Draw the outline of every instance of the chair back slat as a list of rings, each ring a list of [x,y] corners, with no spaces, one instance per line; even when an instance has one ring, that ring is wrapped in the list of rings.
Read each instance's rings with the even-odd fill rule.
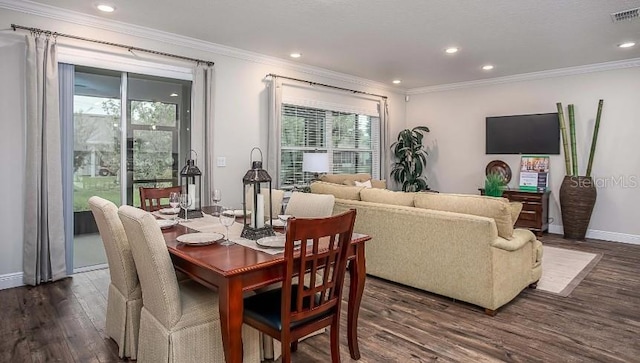
[[[146,211],[151,212],[159,210],[168,206],[161,203],[161,199],[169,199],[170,193],[174,192],[181,193],[181,186],[173,186],[175,187],[159,188],[151,188],[139,187],[140,196],[141,208]]]
[[[339,215],[326,218],[291,218],[288,223],[285,249],[286,271],[282,289],[283,301],[292,301],[290,309],[283,304],[282,311],[282,321],[283,325],[333,310],[338,313],[346,267],[347,257],[356,213],[354,209]],[[293,280],[296,275],[299,280],[295,292],[296,299],[292,302],[293,290]],[[299,248],[295,245],[295,241],[300,241]],[[293,258],[299,256],[299,263]]]

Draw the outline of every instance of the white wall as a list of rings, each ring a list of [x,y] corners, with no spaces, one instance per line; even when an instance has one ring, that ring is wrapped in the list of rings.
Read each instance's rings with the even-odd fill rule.
[[[226,56],[203,50],[180,46],[154,40],[117,33],[38,16],[2,9],[0,13],[0,24],[8,25],[12,23],[114,42],[171,53],[215,61],[215,131],[213,157],[225,156],[227,167],[217,167],[214,173],[214,184],[223,191],[223,204],[241,206],[242,176],[250,167],[250,150],[257,145],[266,153],[268,103],[265,79],[266,74],[273,73],[375,93],[389,96],[391,131],[392,136],[404,127],[405,117],[404,96],[386,90],[338,80],[341,76],[329,78],[296,71],[281,62],[262,62],[260,56],[256,56],[254,61],[246,60],[231,56]],[[16,190],[21,180],[11,178],[6,175],[19,175],[19,163],[11,160],[19,160],[23,145],[17,137],[2,132],[2,137],[11,143],[2,142],[3,174],[1,190]],[[0,257],[0,274],[21,271],[22,237],[16,233],[4,237],[3,253]],[[12,129],[20,130],[20,115],[12,117],[4,110],[21,103],[21,100],[2,97],[0,120],[4,128],[10,122]],[[17,218],[0,218],[0,229],[5,231],[14,230],[16,225],[22,225]],[[4,93],[9,93],[15,97],[17,93],[13,85],[17,80],[6,83],[3,78],[0,83]],[[10,212],[21,215],[20,200],[16,199],[11,205],[5,204],[1,210],[4,217],[9,207],[18,206]],[[83,47],[92,47],[89,43],[74,43],[59,37],[59,43],[77,44]],[[102,48],[113,52],[126,53],[112,48]],[[6,69],[3,61],[2,70]],[[10,70],[6,75],[13,75]],[[164,58],[165,63],[171,61]],[[12,251],[10,255],[4,251]]]
[[[0,185],[2,205],[0,209],[0,230],[4,231],[0,243],[2,250],[0,254],[0,289],[5,282],[1,277],[6,274],[22,271],[23,208],[24,200],[23,176],[24,172],[24,148],[25,126],[23,122],[25,113],[25,109],[22,95],[25,90],[23,55],[25,50],[24,43],[15,41],[13,37],[9,38],[0,39],[0,105],[0,124],[2,128],[0,135],[0,164],[3,171],[0,180]]]
[[[412,95],[407,107],[407,126],[426,125],[430,127],[429,183],[432,188],[443,192],[474,193],[483,185],[485,167],[490,160],[501,159],[508,163],[514,173],[510,187],[517,187],[519,175],[519,155],[485,155],[485,117],[490,116],[556,112],[556,101],[565,105],[575,103],[576,114],[578,153],[580,176],[585,173],[598,99],[605,99],[596,154],[592,173],[598,186],[598,197],[591,222],[588,236],[640,243],[640,224],[638,220],[638,207],[640,200],[640,67],[632,68],[528,81],[481,86],[470,88]],[[550,216],[553,220],[552,230],[558,231],[562,223],[559,210],[559,188],[565,174],[563,155],[553,155],[551,159],[551,197]],[[612,185],[617,178],[622,178],[626,185]]]

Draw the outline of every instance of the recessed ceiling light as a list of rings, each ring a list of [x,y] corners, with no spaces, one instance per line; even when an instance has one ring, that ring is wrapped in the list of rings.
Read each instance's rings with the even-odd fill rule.
[[[97,9],[103,12],[105,12],[110,13],[115,11],[115,7],[113,5],[103,4],[99,4],[95,7],[97,7]]]
[[[301,53],[297,52],[293,52],[295,53],[291,53],[290,56],[290,57],[295,58],[299,58],[301,57]]]
[[[482,69],[487,71],[490,70],[494,69],[494,66],[492,65],[486,65],[482,66]]]
[[[457,53],[459,50],[459,48],[455,47],[448,47],[450,48],[446,48],[445,51],[446,53],[451,54]]]
[[[397,79],[395,80],[393,80],[392,83],[395,84],[400,84],[401,82],[401,80]]]
[[[617,46],[620,48],[629,48],[635,46],[635,42],[624,42],[626,43],[622,43]]]
[[[175,93],[171,93],[170,96],[171,97],[178,97],[178,94],[174,92]]]

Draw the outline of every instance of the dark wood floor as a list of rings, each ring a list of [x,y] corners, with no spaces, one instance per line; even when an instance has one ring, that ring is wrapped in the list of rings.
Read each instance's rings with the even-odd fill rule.
[[[528,288],[513,301],[500,309],[496,317],[489,317],[478,307],[374,278],[368,278],[360,315],[360,333],[361,362],[415,362],[436,361],[483,362],[503,361],[514,362],[640,362],[640,246],[600,241],[574,242],[550,235],[541,238],[546,245],[604,254],[601,261],[570,295],[565,298]],[[118,362],[117,347],[104,333],[108,271],[103,270],[77,274],[71,279],[33,288],[23,287],[0,291],[0,362]],[[328,333],[303,341],[293,356],[294,362],[330,362]],[[350,362],[343,323],[341,353],[343,362]]]

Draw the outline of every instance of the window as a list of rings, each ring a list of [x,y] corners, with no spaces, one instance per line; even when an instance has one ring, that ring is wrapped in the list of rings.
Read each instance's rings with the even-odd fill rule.
[[[331,173],[369,173],[375,178],[379,178],[380,163],[379,150],[380,141],[379,126],[379,117],[300,106],[288,104],[282,104],[280,172],[279,178],[280,187],[298,184],[307,184],[313,177],[313,173],[303,172],[302,168],[303,154],[307,152],[325,152],[329,154],[329,162]]]

